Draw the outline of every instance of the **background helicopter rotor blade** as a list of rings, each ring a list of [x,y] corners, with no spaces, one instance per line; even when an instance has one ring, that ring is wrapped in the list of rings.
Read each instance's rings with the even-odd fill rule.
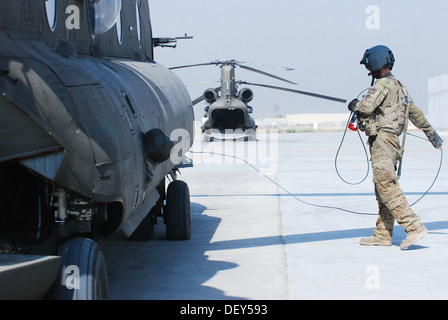
[[[205,99],[204,95],[201,95],[201,96],[192,101],[192,106],[193,106],[199,103]]]
[[[194,83],[184,85],[187,87],[188,87],[200,85],[202,85],[215,83],[219,83],[222,81],[217,80],[215,81],[206,81]]]
[[[233,60],[221,61],[217,60],[212,62],[203,63],[187,65],[178,66],[168,68],[171,70],[193,67],[201,66],[214,65],[227,65],[238,66],[241,68],[270,77],[290,84],[297,85],[297,83],[291,81],[272,74],[241,64],[245,62],[236,61],[238,60]],[[294,69],[277,66],[270,66],[286,70],[294,70]]]
[[[236,63],[234,64],[244,69],[261,74],[272,78],[286,82],[292,84],[297,85],[297,83],[291,81],[274,75],[257,69],[243,65]]]
[[[168,69],[171,70],[185,68],[201,66],[214,65],[218,65],[219,63],[219,61],[215,61],[213,62],[203,63],[187,65],[171,67]]]
[[[240,61],[236,60],[234,61],[238,64],[250,64],[257,65],[263,67],[273,68],[286,71],[291,71],[295,70],[294,68],[286,67],[277,65],[267,64],[250,61]]]
[[[281,90],[285,91],[299,94],[306,95],[318,98],[334,101],[342,103],[346,103],[347,101],[348,100],[333,97],[314,93],[292,89],[274,86],[262,84],[255,83],[251,83],[244,81],[237,81],[238,84],[243,84],[257,86],[274,89]]]

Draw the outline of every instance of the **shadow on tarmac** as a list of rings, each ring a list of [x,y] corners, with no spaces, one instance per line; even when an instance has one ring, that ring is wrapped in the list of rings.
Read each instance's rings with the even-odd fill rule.
[[[191,202],[192,238],[187,241],[167,241],[163,222],[160,218],[155,228],[155,240],[138,242],[128,240],[121,232],[115,234],[104,242],[102,246],[107,264],[109,283],[109,299],[132,300],[191,300],[200,299],[227,300],[242,299],[244,298],[227,296],[223,291],[207,286],[203,284],[213,277],[217,272],[238,267],[233,263],[209,260],[206,251],[210,251],[210,242],[219,224],[221,219],[204,215],[205,207],[197,203]]]
[[[207,208],[201,204],[191,202],[192,236],[189,241],[165,241],[165,227],[160,219],[156,227],[155,240],[139,242],[130,241],[120,232],[103,242],[103,249],[107,263],[109,282],[109,299],[156,300],[232,300],[245,298],[228,296],[221,290],[203,284],[210,280],[217,272],[238,267],[235,263],[208,260],[207,251],[239,249],[285,244],[309,243],[323,241],[367,237],[372,234],[373,228],[368,228],[328,231],[280,236],[274,236],[211,242],[212,238],[222,219],[203,214]],[[448,229],[448,220],[424,223],[432,234],[437,230]],[[406,236],[402,227],[396,225],[395,230],[393,245],[398,245]],[[426,248],[416,245],[411,248],[417,250]]]
[[[317,232],[291,235],[287,235],[283,237],[283,244],[293,244],[314,242],[345,239],[367,237],[371,237],[374,227],[370,228],[365,228],[342,230]],[[242,239],[226,241],[215,242],[212,244],[217,246],[210,250],[225,250],[233,248],[247,248],[259,246],[274,245],[278,245],[279,243],[280,236],[275,236],[273,237],[266,237],[247,239]],[[423,223],[428,229],[430,234],[435,233],[431,231],[443,229],[448,229],[448,221],[440,221],[436,222]],[[398,245],[405,239],[406,234],[403,228],[395,224],[393,240],[393,245]],[[419,246],[415,245],[416,249]]]

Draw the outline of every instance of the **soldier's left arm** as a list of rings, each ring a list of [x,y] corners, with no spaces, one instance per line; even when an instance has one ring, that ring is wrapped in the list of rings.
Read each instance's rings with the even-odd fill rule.
[[[421,109],[412,102],[411,101],[409,112],[409,119],[415,126],[423,131],[435,148],[441,148],[443,141],[436,131],[431,125],[426,118],[424,114]]]

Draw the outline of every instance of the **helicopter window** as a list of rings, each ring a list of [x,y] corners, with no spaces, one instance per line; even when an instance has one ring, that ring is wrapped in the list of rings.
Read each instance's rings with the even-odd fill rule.
[[[136,3],[136,21],[137,27],[136,25],[137,31],[137,35],[140,48],[141,46],[141,30],[140,19],[140,15],[139,4],[137,0]]]
[[[120,14],[116,22],[116,29],[118,41],[121,46],[122,43],[122,26],[121,19],[122,21],[121,15],[121,11]]]
[[[95,0],[87,0],[87,7],[89,24],[91,33],[93,36],[105,33],[114,26],[119,18],[121,9],[121,0],[103,0],[99,1]]]
[[[51,31],[54,31],[56,26],[56,14],[57,10],[56,4],[56,0],[45,0],[45,5],[47,20],[49,27]]]

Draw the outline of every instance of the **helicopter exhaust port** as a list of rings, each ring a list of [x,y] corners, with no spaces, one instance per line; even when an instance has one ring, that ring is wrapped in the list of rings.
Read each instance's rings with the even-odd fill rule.
[[[253,94],[252,90],[247,88],[243,88],[239,93],[239,99],[246,103],[250,102],[253,98]]]
[[[205,99],[208,103],[214,103],[219,97],[217,91],[214,89],[207,89],[204,93],[203,95]]]

